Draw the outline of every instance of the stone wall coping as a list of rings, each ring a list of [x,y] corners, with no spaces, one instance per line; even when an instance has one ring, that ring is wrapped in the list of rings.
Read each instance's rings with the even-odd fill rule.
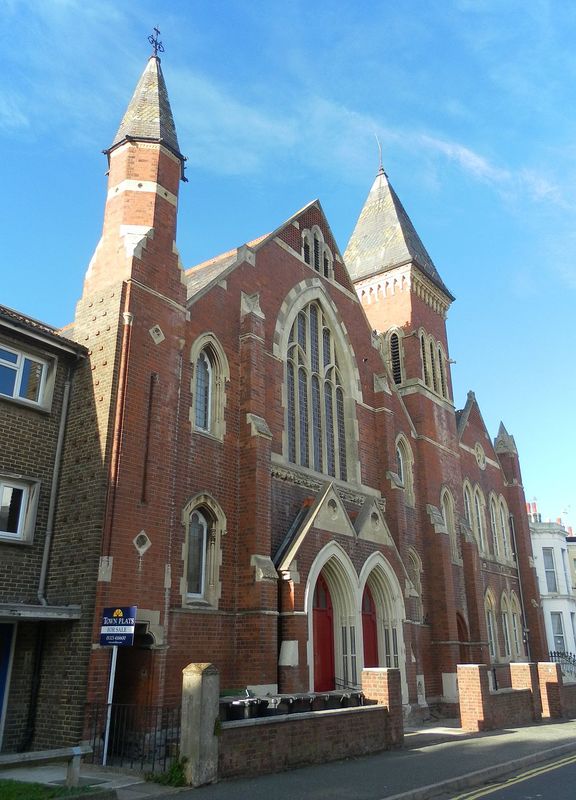
[[[328,709],[320,711],[304,712],[277,715],[268,717],[261,717],[243,720],[236,720],[221,722],[222,731],[228,730],[232,730],[243,727],[249,727],[272,724],[325,718],[330,716],[350,714],[388,711],[387,707],[382,705],[369,705],[338,709]]]

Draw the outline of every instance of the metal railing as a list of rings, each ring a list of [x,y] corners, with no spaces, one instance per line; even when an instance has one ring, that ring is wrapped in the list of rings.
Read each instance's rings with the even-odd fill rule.
[[[180,740],[180,725],[181,711],[180,707],[145,706],[140,705],[112,704],[107,758],[106,765],[155,772],[165,772],[177,757]],[[93,764],[102,764],[104,757],[104,738],[108,706],[104,703],[87,705],[86,722],[87,735],[94,754],[89,759]]]
[[[335,677],[334,681],[336,690],[343,690],[358,691],[362,691],[362,686],[339,678]]]
[[[576,681],[576,655],[567,652],[559,651],[550,651],[549,656],[550,660],[560,664],[561,670],[563,675],[572,681]]]

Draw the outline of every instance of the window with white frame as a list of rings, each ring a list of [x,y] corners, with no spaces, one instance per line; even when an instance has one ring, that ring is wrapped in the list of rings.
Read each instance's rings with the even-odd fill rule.
[[[558,593],[558,588],[554,556],[553,548],[543,548],[543,560],[546,580],[547,592],[552,593]]]
[[[44,394],[48,365],[46,361],[0,343],[0,395],[41,406],[44,400]]]
[[[228,362],[219,341],[213,334],[204,334],[195,341],[192,347],[190,357],[193,368],[193,375],[191,384],[192,402],[190,417],[194,430],[208,433],[222,440],[225,432],[224,412],[226,395],[225,390],[226,382],[229,378]]]
[[[34,480],[26,481],[0,475],[0,539],[5,541],[22,542],[30,542],[33,536],[40,483]]]
[[[568,574],[567,552],[565,548],[561,548],[561,555],[564,575],[565,585],[565,591],[567,594],[570,593],[570,582]]]
[[[221,591],[220,568],[222,558],[221,549],[222,537],[225,532],[223,511],[209,494],[201,494],[194,497],[183,510],[182,520],[185,530],[185,539],[183,551],[184,571],[182,582],[182,595],[184,604],[192,605],[200,603],[207,604],[217,607]]]
[[[299,312],[292,326],[289,339],[286,368],[287,372],[287,429],[288,459],[292,462],[343,480],[347,480],[347,460],[345,402],[345,392],[334,337],[319,303],[312,301]]]
[[[198,430],[210,431],[211,419],[211,402],[213,389],[212,382],[212,366],[205,350],[203,350],[200,354],[196,362],[195,369],[195,425]]]
[[[554,649],[559,652],[566,652],[565,638],[563,625],[562,614],[561,612],[551,612],[551,621],[554,644]]]

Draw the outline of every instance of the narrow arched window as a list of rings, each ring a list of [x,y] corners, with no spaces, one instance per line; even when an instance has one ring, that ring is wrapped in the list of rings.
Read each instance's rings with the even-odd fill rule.
[[[434,345],[432,341],[430,341],[429,344],[430,361],[431,367],[431,384],[433,389],[438,393],[438,381]]]
[[[193,430],[209,434],[222,441],[226,431],[225,415],[226,395],[226,388],[229,377],[229,369],[226,355],[217,338],[211,333],[204,333],[193,342],[190,353],[190,360],[192,371],[190,387],[191,395],[191,407],[189,413],[189,419]]]
[[[325,277],[330,277],[330,261],[327,253],[325,250],[323,257],[323,272]]]
[[[445,525],[449,536],[452,556],[453,560],[456,560],[459,556],[455,523],[454,504],[452,496],[448,490],[444,490],[441,497],[441,510]]]
[[[412,506],[414,502],[413,456],[412,452],[408,443],[402,434],[397,440],[396,447],[396,468],[398,477],[404,489],[404,499],[406,504]]]
[[[200,511],[196,510],[191,514],[188,535],[187,581],[187,595],[190,597],[200,597],[204,596],[205,580],[206,555],[208,532],[208,523],[206,518]]]
[[[212,367],[206,351],[204,349],[199,355],[195,367],[195,427],[201,430],[209,431],[211,424],[212,377]]]
[[[402,451],[400,446],[397,446],[396,451],[397,469],[397,473],[401,483],[404,484],[404,461]]]
[[[313,241],[314,251],[314,268],[316,271],[320,271],[320,239],[316,234]]]
[[[497,513],[496,502],[493,497],[490,500],[490,520],[492,536],[493,553],[497,558],[500,554],[500,539],[497,518]]]
[[[503,594],[501,601],[501,623],[503,639],[502,637],[504,648],[504,656],[509,659],[512,653],[511,649],[510,626],[510,616],[507,598]]]
[[[520,606],[516,593],[512,592],[510,606],[512,629],[512,637],[514,656],[521,657],[524,655],[522,618]]]
[[[486,552],[485,524],[484,513],[484,504],[479,490],[476,490],[474,497],[474,503],[476,528],[478,543],[481,551]]]
[[[420,338],[421,344],[421,353],[423,374],[424,382],[426,386],[430,386],[430,381],[428,367],[427,359],[425,338],[423,333]]]
[[[472,505],[471,492],[469,487],[465,484],[463,493],[464,495],[464,506],[465,516],[469,526],[474,531],[474,524],[472,516]]]
[[[438,365],[440,380],[440,385],[441,393],[443,397],[447,397],[446,381],[445,364],[445,358],[441,348],[439,346],[438,351]]]
[[[497,643],[495,617],[495,605],[494,600],[491,594],[487,592],[485,599],[485,610],[487,630],[489,652],[491,660],[495,660],[497,655]]]
[[[393,333],[390,337],[390,356],[393,380],[396,385],[402,384],[401,354],[400,353],[400,341],[397,333]]]
[[[501,500],[499,509],[500,519],[500,526],[502,538],[503,551],[503,555],[506,559],[511,557],[511,551],[509,529],[508,513],[503,501]]]
[[[290,333],[287,358],[287,433],[288,457],[290,461],[345,480],[347,476],[345,394],[332,334],[320,305],[314,301],[300,311],[294,322]]]
[[[303,256],[305,263],[310,264],[311,262],[310,244],[307,236],[305,236],[303,240]]]

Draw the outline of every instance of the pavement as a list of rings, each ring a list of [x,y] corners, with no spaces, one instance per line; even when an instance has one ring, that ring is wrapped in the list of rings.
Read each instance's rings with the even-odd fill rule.
[[[179,800],[322,800],[427,800],[491,783],[526,768],[576,752],[576,720],[565,720],[478,734],[466,734],[457,727],[457,722],[444,720],[441,725],[437,722],[430,722],[416,729],[405,729],[405,748],[396,750],[252,778],[225,781],[198,789],[177,789],[144,781],[140,775],[91,765],[83,765],[81,783],[115,791],[118,800],[163,800],[171,795],[177,795]],[[53,766],[3,770],[0,777],[54,784],[64,780],[65,765]]]

